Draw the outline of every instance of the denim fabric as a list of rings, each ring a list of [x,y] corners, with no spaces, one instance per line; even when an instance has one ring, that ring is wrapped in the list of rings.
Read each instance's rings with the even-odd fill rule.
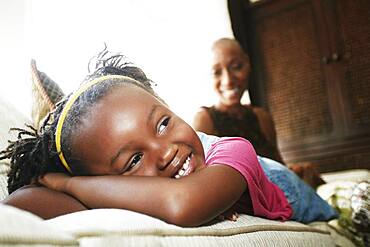
[[[293,209],[293,215],[290,219],[304,223],[308,223],[314,221],[326,221],[338,217],[338,213],[309,186],[304,182],[293,172],[281,164],[273,160],[258,156],[258,159],[267,177],[283,191]]]

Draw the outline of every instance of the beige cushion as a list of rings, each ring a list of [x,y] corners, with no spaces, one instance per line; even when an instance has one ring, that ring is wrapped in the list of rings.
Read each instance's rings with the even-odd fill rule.
[[[241,214],[236,222],[224,221],[200,227],[184,228],[169,224],[155,218],[126,210],[114,209],[98,209],[78,212],[62,216],[46,221],[25,211],[8,206],[0,204],[0,245],[13,244],[25,245],[72,246],[177,246],[309,246],[323,246],[327,247],[334,246],[353,246],[350,241],[343,238],[340,243],[335,241],[333,232],[323,226],[319,229],[295,222],[279,222]]]
[[[32,118],[33,124],[38,130],[43,120],[48,113],[55,108],[55,104],[63,98],[64,94],[62,90],[57,83],[52,80],[46,73],[42,72],[37,69],[35,60],[31,60],[31,67],[32,89]]]
[[[16,140],[16,132],[8,131],[13,127],[24,128],[26,123],[30,123],[30,120],[9,103],[5,101],[0,98],[0,117],[1,115],[0,122],[0,150],[4,150],[8,145],[8,140]],[[4,199],[7,195],[7,178],[6,174],[9,169],[9,160],[0,160],[0,200]]]
[[[58,217],[47,221],[52,227],[56,227],[76,236],[79,240],[81,246],[271,246],[272,242],[274,246],[335,246],[335,242],[329,232],[311,227],[295,222],[284,222],[274,221],[246,215],[241,215],[239,219],[235,222],[229,221],[224,221],[206,226],[185,228],[169,224],[157,219],[141,214],[125,210],[113,209],[97,209],[79,212]]]
[[[61,230],[47,224],[40,218],[28,212],[9,206],[0,204],[0,244],[1,246],[17,244],[17,246],[26,246],[35,245],[39,246],[43,245],[50,246],[65,246],[72,245],[77,246],[78,244],[73,236]]]
[[[340,182],[344,181],[359,182],[363,181],[370,180],[370,170],[368,169],[349,169],[351,170],[335,171],[337,172],[323,173],[321,175],[323,179],[324,179],[326,183]]]

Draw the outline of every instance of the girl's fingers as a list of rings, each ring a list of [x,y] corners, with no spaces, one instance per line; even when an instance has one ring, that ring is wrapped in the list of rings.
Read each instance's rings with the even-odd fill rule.
[[[228,213],[219,215],[217,218],[222,221],[222,220],[226,220],[235,221],[239,218],[239,214],[236,212],[232,213]]]
[[[233,213],[233,214],[228,216],[228,220],[235,221],[237,220],[239,216],[237,212]]]

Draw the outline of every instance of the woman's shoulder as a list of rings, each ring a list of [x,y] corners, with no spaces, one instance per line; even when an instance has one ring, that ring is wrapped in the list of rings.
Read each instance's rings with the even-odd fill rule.
[[[212,111],[214,110],[214,106],[200,106],[197,111],[196,114],[207,115],[209,116]]]
[[[203,132],[209,134],[216,134],[215,132],[213,120],[211,116],[209,111],[210,107],[203,106],[198,109],[193,118],[192,126],[195,130]]]

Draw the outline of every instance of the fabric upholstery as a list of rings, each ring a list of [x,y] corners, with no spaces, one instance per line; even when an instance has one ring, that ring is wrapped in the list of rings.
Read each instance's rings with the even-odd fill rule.
[[[336,208],[340,215],[339,220],[331,221],[331,225],[354,242],[359,246],[370,246],[370,234],[369,230],[370,218],[370,206],[369,202],[370,194],[370,171],[365,169],[356,170],[340,172],[336,172],[329,174],[324,174],[324,178],[327,182],[326,184],[322,185],[318,188],[318,193],[335,208]]]
[[[48,113],[55,108],[55,104],[63,98],[64,94],[62,90],[57,83],[50,78],[46,73],[42,72],[37,69],[35,60],[31,60],[31,65],[32,87],[32,115],[33,125],[37,128],[39,128],[43,120]]]
[[[15,108],[14,106],[0,98],[0,114],[1,118],[0,119],[0,150],[4,150],[8,144],[8,140],[16,140],[16,133],[8,130],[13,127],[21,127],[19,128],[25,127],[25,123],[30,123],[30,120]],[[0,163],[0,200],[4,199],[8,195],[7,188],[7,178],[6,174],[9,169],[9,160],[2,160]]]
[[[73,245],[77,247],[78,243],[71,234],[64,233],[63,231],[46,224],[42,219],[30,213],[10,206],[0,204],[0,244],[1,246],[14,244],[26,246],[35,245],[64,246]]]
[[[223,221],[199,227],[184,228],[169,224],[157,219],[141,214],[125,210],[113,209],[100,209],[77,212],[45,221],[27,212],[5,205],[0,205],[0,224],[5,227],[0,228],[0,246],[7,243],[34,244],[44,244],[52,246],[60,245],[85,246],[213,246],[271,246],[271,242],[276,246],[335,246],[335,242],[328,231],[311,227],[295,222],[279,222],[241,214],[237,222]]]

